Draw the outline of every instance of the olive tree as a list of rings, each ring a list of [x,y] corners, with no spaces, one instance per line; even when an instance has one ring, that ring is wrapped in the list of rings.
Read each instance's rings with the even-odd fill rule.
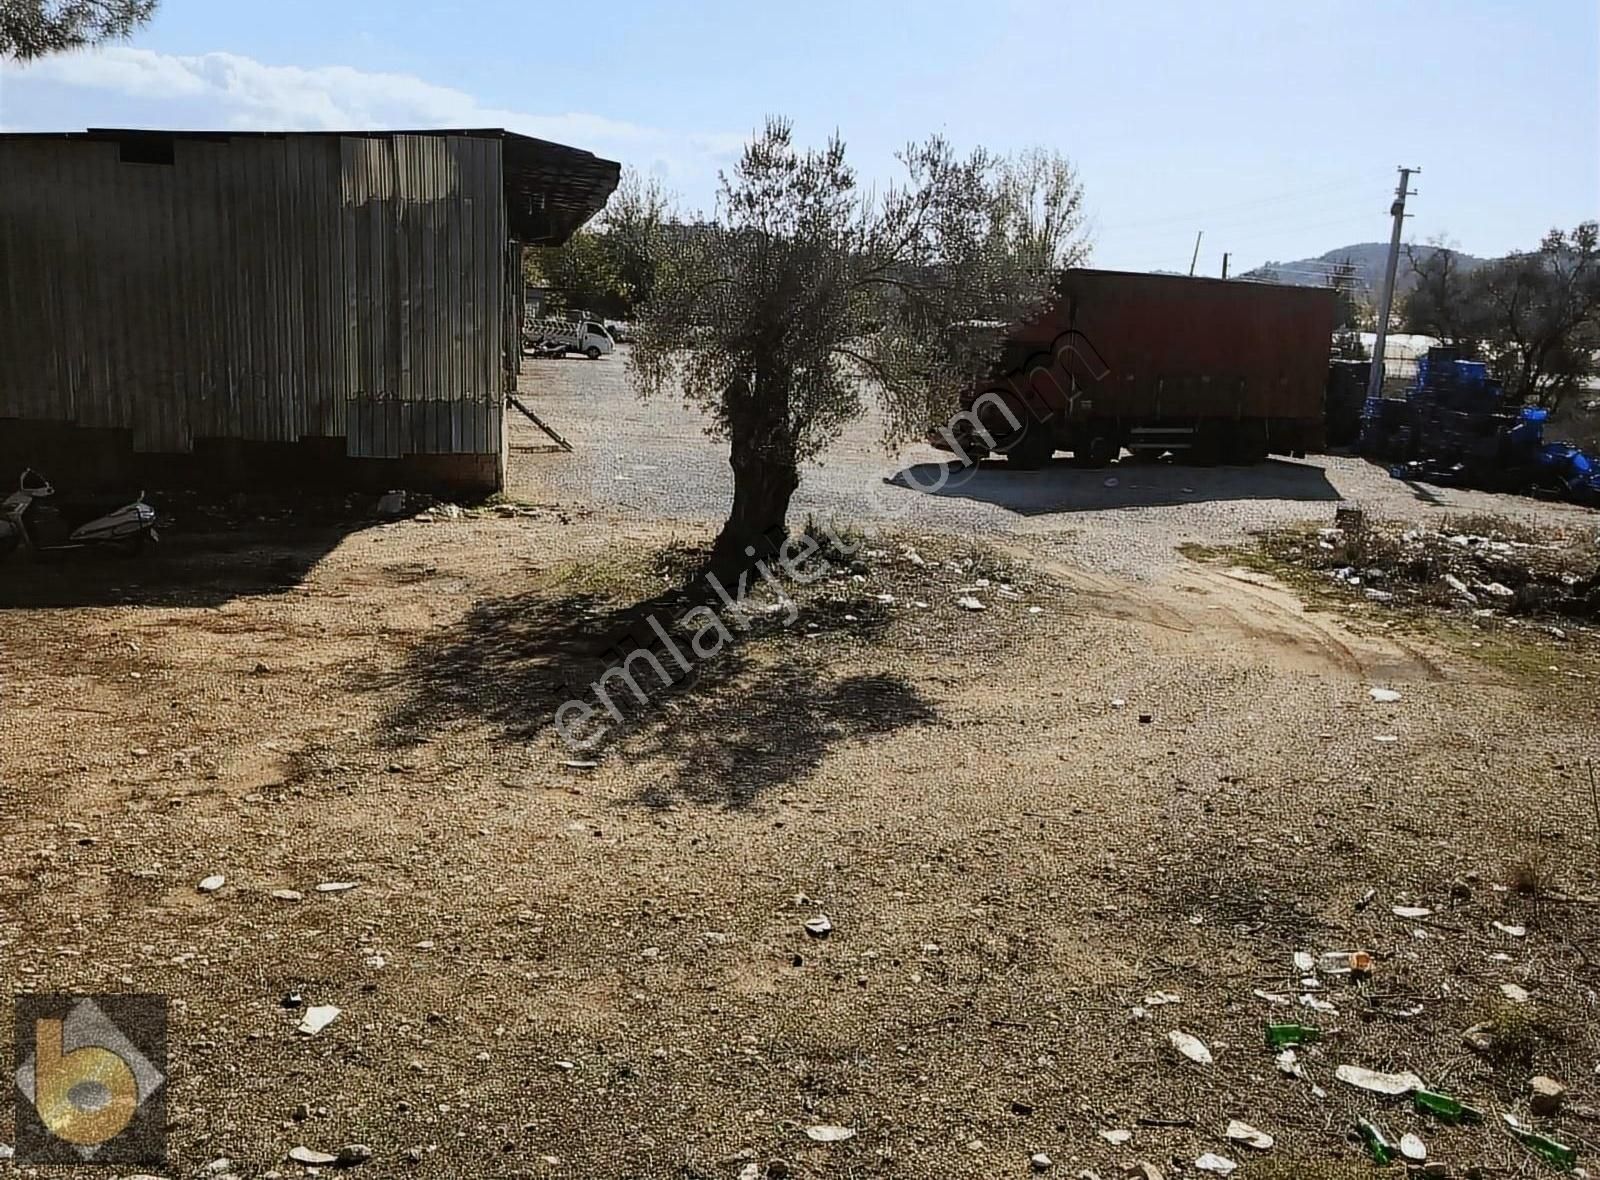
[[[1536,251],[1514,253],[1478,268],[1471,274],[1467,315],[1480,340],[1480,349],[1493,370],[1515,396],[1555,410],[1566,396],[1584,387],[1596,370],[1596,349],[1600,347],[1600,225],[1590,220],[1569,231],[1549,230]]]
[[[630,365],[637,388],[647,397],[673,388],[709,413],[713,432],[728,439],[734,488],[731,511],[714,549],[713,562],[737,558],[753,541],[781,538],[802,465],[816,458],[844,425],[862,414],[873,395],[882,403],[889,440],[922,434],[998,351],[1004,329],[1046,299],[1058,269],[1083,257],[1081,187],[1068,161],[1042,151],[1004,160],[979,149],[962,158],[937,135],[900,153],[905,178],[877,192],[861,187],[837,135],[819,149],[797,148],[789,122],[772,118],[744,149],[736,166],[722,176],[717,211],[708,221],[663,221],[649,239],[654,283],[639,313]]]
[[[150,19],[156,7],[156,0],[0,0],[0,56],[27,61],[53,53],[81,48],[127,37]]]

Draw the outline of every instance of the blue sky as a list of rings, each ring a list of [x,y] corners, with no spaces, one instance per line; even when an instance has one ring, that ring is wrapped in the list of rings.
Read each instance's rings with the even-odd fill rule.
[[[718,170],[768,112],[792,116],[802,139],[819,141],[838,128],[867,180],[893,176],[895,148],[931,132],[1004,151],[1040,144],[1066,152],[1081,169],[1098,266],[1186,269],[1196,230],[1205,229],[1200,271],[1215,274],[1227,249],[1234,270],[1388,236],[1387,209],[1398,163],[1422,165],[1408,238],[1445,234],[1478,255],[1533,245],[1546,228],[1600,216],[1600,7],[1591,0],[1375,3],[1272,0],[958,3],[721,3],[708,0],[590,5],[484,2],[449,7],[398,0],[278,0],[274,4],[163,0],[156,20],[124,46],[0,70],[0,124],[8,130],[60,130],[96,126],[327,128],[350,126],[500,125],[572,143],[661,175],[689,206],[709,207]]]

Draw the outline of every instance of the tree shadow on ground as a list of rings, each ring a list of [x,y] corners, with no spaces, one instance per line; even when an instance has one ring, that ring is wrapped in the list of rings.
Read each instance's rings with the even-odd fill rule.
[[[937,712],[917,688],[901,675],[868,672],[833,680],[811,663],[771,662],[759,667],[737,657],[729,662],[746,666],[709,672],[716,682],[679,707],[669,707],[658,722],[621,742],[624,751],[670,763],[671,776],[647,789],[641,801],[654,808],[681,800],[738,807],[752,803],[766,791],[800,782],[816,770],[836,745],[935,721]]]
[[[880,637],[892,618],[884,605],[866,597],[808,603],[801,621],[787,628],[783,610],[754,608],[742,630],[726,611],[717,611],[733,641],[701,660],[674,622],[705,597],[677,587],[640,601],[620,604],[607,594],[533,592],[478,602],[459,623],[422,644],[397,672],[368,687],[400,691],[402,698],[386,719],[385,741],[398,748],[427,740],[432,732],[458,722],[485,722],[510,741],[534,742],[551,733],[559,709],[571,700],[594,707],[592,718],[572,730],[589,741],[570,755],[575,759],[613,757],[663,762],[665,775],[639,802],[660,807],[676,799],[743,807],[773,788],[793,784],[818,767],[836,744],[934,720],[935,711],[912,683],[895,674],[829,675],[826,638],[840,631],[857,643]],[[603,675],[656,638],[650,619],[674,636],[687,670],[657,643],[654,652],[670,683],[641,658],[629,664],[645,699],[640,700],[619,679],[609,682],[609,696],[622,716],[618,721],[598,704],[595,687]]]

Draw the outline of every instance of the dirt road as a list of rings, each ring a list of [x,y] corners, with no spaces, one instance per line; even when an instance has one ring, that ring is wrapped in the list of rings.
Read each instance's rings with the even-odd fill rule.
[[[1144,579],[1172,569],[1179,544],[1240,544],[1254,530],[1332,515],[1336,502],[1359,506],[1375,517],[1435,523],[1444,515],[1491,512],[1564,527],[1595,529],[1596,514],[1574,506],[1399,482],[1378,467],[1348,456],[1316,456],[1304,461],[1277,460],[1255,467],[1186,468],[1152,464],[1084,472],[1060,457],[1044,471],[1015,472],[1000,459],[965,474],[950,475],[939,451],[919,444],[887,452],[881,444],[881,421],[873,414],[849,427],[819,465],[806,470],[794,504],[797,521],[812,513],[859,524],[881,523],[975,537],[1036,536],[1076,565]],[[578,502],[627,519],[719,522],[733,494],[725,446],[705,437],[705,418],[671,398],[641,402],[627,382],[625,345],[619,355],[592,362],[580,358],[527,362],[521,390],[530,404],[576,444],[575,454],[553,453],[545,436],[512,414],[512,489],[536,500]]]
[[[1321,499],[1225,498],[1225,480],[1326,479],[1409,512],[1437,512],[1402,485],[1335,462],[1260,473],[1173,473],[1198,499],[1045,513],[957,497],[928,503],[798,596],[798,618],[757,608],[749,635],[637,713],[584,770],[548,728],[555,707],[586,692],[594,645],[708,538],[719,459],[688,421],[596,393],[592,416],[541,403],[581,448],[575,458],[517,457],[527,514],[184,536],[148,566],[6,567],[0,607],[0,980],[19,991],[149,991],[172,999],[169,1176],[196,1176],[221,1157],[238,1176],[301,1175],[289,1148],[371,1144],[358,1176],[1026,1176],[1036,1152],[1066,1176],[1222,1153],[1248,1178],[1371,1175],[1347,1134],[1362,1113],[1425,1138],[1435,1158],[1512,1175],[1528,1158],[1499,1128],[1445,1127],[1333,1079],[1338,1064],[1407,1071],[1488,1108],[1522,1111],[1529,1073],[1549,1073],[1573,1088],[1568,1105],[1599,1104],[1600,843],[1582,760],[1597,755],[1596,650],[1588,636],[1401,626],[1375,607],[1314,611],[1266,575],[1177,555],[1177,539],[1225,543],[1257,516],[1331,513]],[[1305,985],[1294,952],[1361,948],[1379,957],[1373,979]],[[1262,1046],[1268,1020],[1313,1022],[1327,1032],[1289,1077]],[[343,1010],[321,1034],[298,1037],[290,995]],[[808,504],[846,495],[848,455],[808,482]],[[1593,1156],[1594,1127],[1569,1114],[1546,1128]],[[1231,1118],[1276,1137],[1264,1155],[1223,1138]],[[1462,1031],[1488,1019],[1499,1041],[1488,1058],[1463,1047]],[[1204,1040],[1214,1061],[1195,1065],[1169,1043],[1175,1029]],[[602,479],[597,435],[639,480]],[[1078,473],[1050,471],[1045,485],[1089,497]],[[829,1144],[806,1132],[827,1125],[854,1133]],[[1156,494],[1143,472],[1120,492]]]

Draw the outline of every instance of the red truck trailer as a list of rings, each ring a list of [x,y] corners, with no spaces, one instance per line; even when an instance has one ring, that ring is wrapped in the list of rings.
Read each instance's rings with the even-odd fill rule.
[[[929,436],[936,445],[976,458],[994,449],[1020,468],[1039,467],[1058,450],[1070,451],[1078,464],[1097,467],[1118,457],[1124,448],[1151,458],[1170,451],[1178,461],[1197,464],[1262,462],[1271,452],[1299,456],[1323,446],[1323,407],[1335,314],[1332,289],[1076,268],[1063,273],[1049,308],[1010,331],[994,373],[966,390],[955,422]]]

